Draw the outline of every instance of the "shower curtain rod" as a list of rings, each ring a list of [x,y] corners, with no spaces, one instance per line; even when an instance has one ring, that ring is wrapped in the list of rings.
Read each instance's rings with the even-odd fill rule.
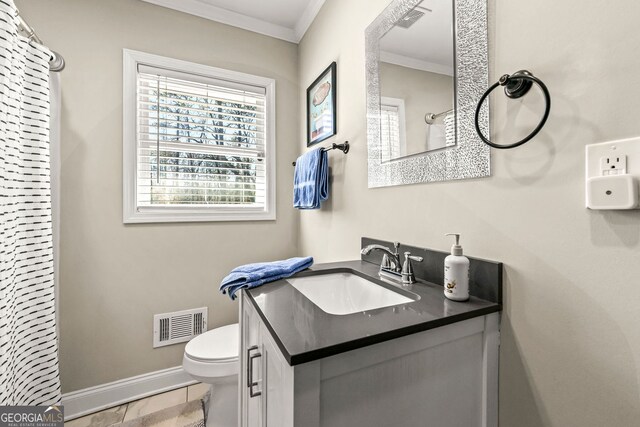
[[[436,118],[440,117],[449,113],[453,112],[453,109],[448,110],[437,114],[431,113],[427,113],[425,116],[425,122],[428,124],[433,124]]]
[[[31,26],[30,27],[22,17],[18,11],[17,17],[19,26],[26,34],[27,38],[39,44],[44,45],[42,41],[37,35]],[[58,53],[52,50],[51,49],[52,56],[49,62],[49,66],[51,71],[58,72],[63,70],[65,66],[65,62],[62,56]]]

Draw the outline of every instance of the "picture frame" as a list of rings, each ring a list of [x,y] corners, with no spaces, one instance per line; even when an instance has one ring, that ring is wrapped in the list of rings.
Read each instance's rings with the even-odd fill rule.
[[[337,131],[336,108],[337,94],[336,77],[337,65],[334,60],[307,89],[306,104],[307,140],[307,147],[318,143],[336,135]]]

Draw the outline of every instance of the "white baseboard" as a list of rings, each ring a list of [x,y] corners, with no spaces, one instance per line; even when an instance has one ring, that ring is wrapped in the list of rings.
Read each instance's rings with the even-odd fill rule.
[[[65,421],[70,420],[105,409],[163,392],[198,383],[186,373],[181,366],[153,372],[68,393],[62,394],[62,404],[64,405]]]

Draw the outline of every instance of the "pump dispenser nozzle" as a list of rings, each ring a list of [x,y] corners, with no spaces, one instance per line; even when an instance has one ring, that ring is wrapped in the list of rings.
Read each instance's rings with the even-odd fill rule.
[[[459,256],[463,255],[463,249],[460,245],[459,243],[460,239],[460,234],[458,233],[446,233],[445,236],[449,236],[451,235],[455,236],[455,243],[451,248],[451,254],[455,256]]]

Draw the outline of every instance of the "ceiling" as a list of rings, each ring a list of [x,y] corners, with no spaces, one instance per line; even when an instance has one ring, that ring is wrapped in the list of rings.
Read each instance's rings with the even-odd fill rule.
[[[300,41],[326,0],[141,0],[146,2],[273,37],[296,43]],[[453,75],[453,38],[452,34],[453,0],[423,0],[418,6],[418,10],[430,9],[408,29],[395,27],[380,40],[381,57],[382,61],[417,69],[443,74]]]
[[[295,43],[299,42],[324,3],[325,0],[141,0],[146,2],[202,17],[208,19]]]
[[[423,0],[416,9],[425,12],[423,16],[407,29],[396,26],[380,39],[380,56],[382,61],[441,74],[453,75],[453,57],[454,53],[453,38],[453,1],[431,0]]]

